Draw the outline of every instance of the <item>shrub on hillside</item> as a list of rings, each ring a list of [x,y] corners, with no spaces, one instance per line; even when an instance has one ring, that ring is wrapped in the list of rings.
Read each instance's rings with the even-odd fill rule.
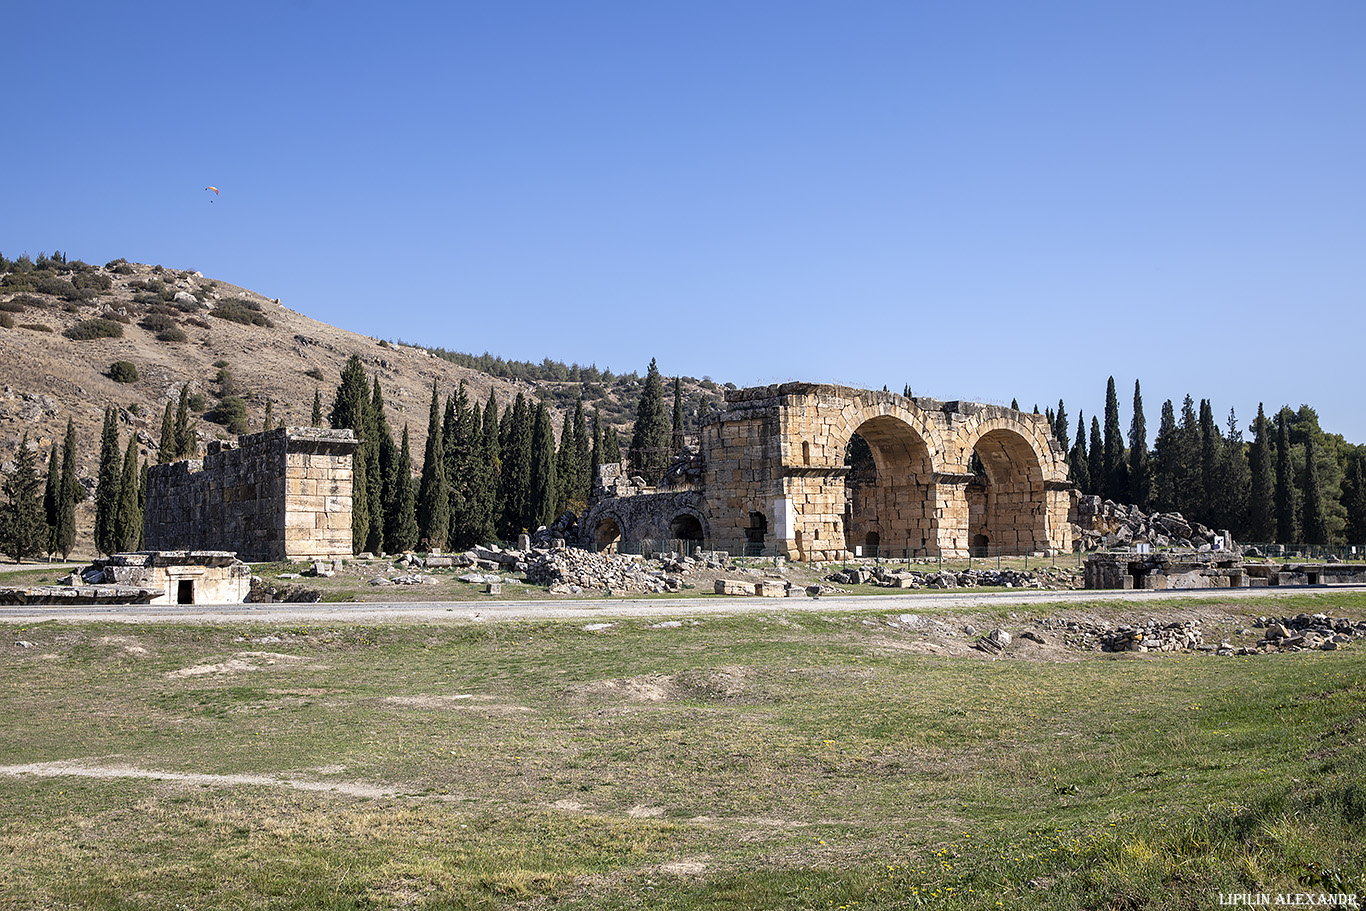
[[[321,382],[325,378],[321,369],[315,366],[306,371],[304,375]]]
[[[27,323],[25,324],[20,324],[19,328],[33,330],[31,331],[45,332],[50,333],[54,331],[51,327],[44,324],[34,323]]]
[[[121,360],[112,363],[110,367],[109,375],[112,380],[119,383],[130,384],[135,382],[139,379],[137,368],[132,362]]]
[[[15,325],[14,320],[11,314],[7,312],[0,312],[0,328],[9,329],[13,329]]]
[[[189,395],[187,401],[187,407],[192,411],[196,413],[203,413],[207,405],[207,400],[205,394],[198,392],[194,392]]]
[[[4,301],[0,301],[0,312],[15,313],[22,312],[27,309],[26,305],[16,297],[16,298]]]
[[[205,414],[205,418],[224,427],[230,432],[239,435],[249,431],[246,401],[239,396],[231,395],[222,399],[213,410]]]
[[[134,274],[135,271],[125,258],[119,258],[109,262],[105,266],[106,270],[123,275]]]
[[[172,316],[162,313],[149,313],[141,320],[139,325],[143,328],[154,333],[178,326],[178,322]]]
[[[75,288],[89,290],[97,292],[110,290],[112,286],[112,280],[108,275],[95,271],[80,271],[74,275],[71,282]]]
[[[192,317],[185,320],[185,325],[193,326],[198,328],[207,329],[211,328],[210,324],[207,321],[197,317]]]
[[[120,338],[123,334],[123,327],[120,323],[113,320],[102,318],[94,318],[77,323],[62,333],[67,337],[74,340],[90,340],[102,338]]]
[[[187,340],[187,334],[178,326],[173,326],[156,333],[157,340],[163,342],[183,342]]]
[[[260,304],[240,298],[225,298],[217,303],[214,309],[210,311],[209,315],[246,325],[255,325],[267,328],[273,328],[273,323],[260,312]]]

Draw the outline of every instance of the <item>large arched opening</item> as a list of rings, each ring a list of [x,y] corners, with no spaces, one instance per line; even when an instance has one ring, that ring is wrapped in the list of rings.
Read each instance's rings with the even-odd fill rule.
[[[594,530],[594,549],[599,552],[616,553],[619,549],[622,535],[620,527],[615,519],[606,516],[598,522]]]
[[[705,536],[702,524],[698,517],[691,514],[685,513],[676,516],[670,521],[669,530],[669,537],[684,554],[691,555],[702,547]]]
[[[846,479],[845,531],[848,550],[875,548],[881,554],[933,555],[938,552],[937,523],[934,512],[935,481],[928,444],[906,423],[895,417],[884,415],[871,418],[856,428],[846,447],[846,464],[849,469]]]
[[[1043,474],[1038,456],[1024,437],[1014,431],[998,429],[982,435],[973,446],[975,480],[968,486],[969,525],[968,533],[975,552],[987,554],[1022,554],[1045,550],[1050,546],[1047,531],[1047,506]]]

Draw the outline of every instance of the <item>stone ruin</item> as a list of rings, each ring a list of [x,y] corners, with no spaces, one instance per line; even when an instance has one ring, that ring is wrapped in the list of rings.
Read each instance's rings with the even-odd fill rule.
[[[1009,554],[1038,554],[1071,550],[1071,491],[1065,455],[1043,416],[998,406],[917,398],[831,385],[792,383],[727,392],[723,409],[703,418],[700,451],[657,484],[625,476],[619,466],[604,466],[577,534],[580,545],[608,550],[626,543],[680,541],[741,554],[780,556],[803,561],[842,561],[860,550],[886,555],[963,557],[974,547]],[[868,444],[876,470],[851,480],[845,449],[856,433]]]
[[[121,553],[104,557],[73,573],[65,585],[48,585],[17,589],[0,589],[0,604],[149,604],[153,605],[241,603],[249,599],[252,579],[250,568],[230,552],[214,551]]]
[[[212,441],[203,460],[186,460],[150,468],[145,516],[145,543],[149,550],[181,550],[232,551],[247,562],[349,558],[352,554],[352,457],[358,442],[352,431],[301,427],[281,428],[241,437],[238,442]]]

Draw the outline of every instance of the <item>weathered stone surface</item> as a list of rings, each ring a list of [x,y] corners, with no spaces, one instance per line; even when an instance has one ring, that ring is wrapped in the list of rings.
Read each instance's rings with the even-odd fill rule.
[[[741,580],[732,580],[718,579],[715,583],[715,593],[723,595],[755,596],[755,583]]]

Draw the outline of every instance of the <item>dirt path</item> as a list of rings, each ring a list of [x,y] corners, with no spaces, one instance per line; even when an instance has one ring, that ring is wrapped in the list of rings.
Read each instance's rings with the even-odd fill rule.
[[[257,775],[223,775],[140,769],[132,766],[91,764],[84,760],[64,760],[0,767],[0,776],[77,777],[104,779],[145,779],[197,785],[241,785],[275,787],[286,787],[302,791],[331,792],[365,798],[394,797],[398,791],[368,783],[349,781],[330,781]]]

